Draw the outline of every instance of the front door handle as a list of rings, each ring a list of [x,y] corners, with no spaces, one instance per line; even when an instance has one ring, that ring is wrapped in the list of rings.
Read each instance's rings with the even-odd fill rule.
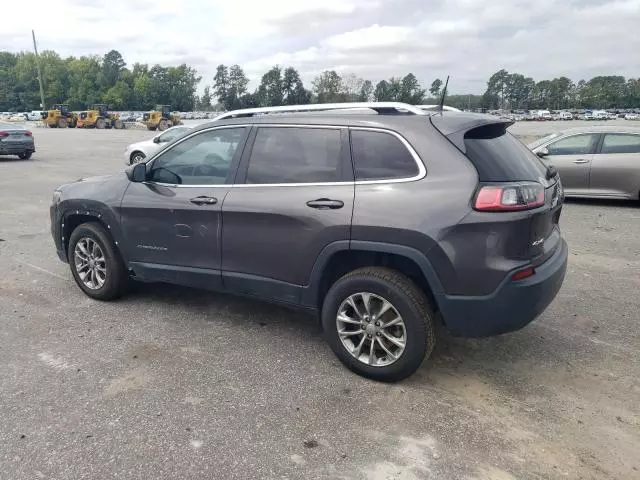
[[[338,200],[334,200],[326,198],[321,198],[319,199],[313,200],[306,202],[306,205],[312,208],[325,210],[328,209],[339,209],[344,206],[344,202]]]
[[[590,160],[586,159],[576,159],[578,160],[574,160],[573,163],[578,164],[582,164],[589,163]]]
[[[205,196],[199,196],[194,198],[190,199],[190,202],[197,205],[213,205],[217,203],[217,199],[213,197]]]

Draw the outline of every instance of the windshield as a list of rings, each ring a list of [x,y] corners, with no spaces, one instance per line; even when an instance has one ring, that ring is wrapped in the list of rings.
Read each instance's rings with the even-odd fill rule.
[[[559,133],[552,133],[537,140],[527,145],[529,149],[534,149],[550,140],[559,136]]]

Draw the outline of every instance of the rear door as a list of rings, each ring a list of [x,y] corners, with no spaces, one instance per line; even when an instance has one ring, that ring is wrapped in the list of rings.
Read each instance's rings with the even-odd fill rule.
[[[308,283],[313,266],[321,251],[332,242],[349,240],[354,196],[353,171],[350,164],[347,129],[338,127],[313,126],[261,125],[253,128],[255,139],[251,148],[247,148],[240,165],[236,182],[224,200],[222,211],[222,264],[224,285],[228,290],[294,303],[298,301],[302,286]]]
[[[546,146],[550,154],[542,158],[544,162],[554,166],[560,175],[565,190],[569,193],[580,195],[589,193],[589,178],[591,165],[596,146],[600,136],[598,133],[585,133],[564,137],[553,141]]]
[[[640,133],[605,133],[602,142],[598,151],[593,157],[591,169],[590,186],[589,190],[592,195],[613,196],[628,196],[636,199],[640,193]]]

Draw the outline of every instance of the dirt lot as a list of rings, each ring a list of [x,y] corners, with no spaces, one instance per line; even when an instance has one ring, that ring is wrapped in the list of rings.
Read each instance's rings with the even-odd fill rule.
[[[567,201],[561,223],[571,250],[567,279],[557,299],[539,319],[520,332],[483,340],[454,339],[441,331],[434,356],[410,380],[394,385],[374,383],[347,372],[334,357],[313,320],[280,308],[242,299],[167,286],[144,286],[120,301],[106,304],[88,300],[74,284],[67,266],[57,261],[49,231],[48,208],[54,186],[85,176],[121,171],[125,145],[151,135],[145,131],[94,131],[34,129],[38,150],[31,161],[0,160],[0,478],[5,479],[283,479],[370,479],[379,480],[446,479],[488,480],[527,479],[640,479],[640,296],[640,203]],[[579,123],[521,123],[512,128],[517,135],[536,136]]]

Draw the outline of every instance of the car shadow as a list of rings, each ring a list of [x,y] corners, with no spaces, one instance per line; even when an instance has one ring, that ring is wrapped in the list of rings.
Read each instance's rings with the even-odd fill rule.
[[[21,159],[16,156],[4,156],[0,155],[0,163],[8,163],[27,162],[31,162],[38,161],[37,157],[32,157],[29,159]]]
[[[415,374],[403,383],[416,388],[434,387],[443,383],[454,389],[463,388],[465,379],[474,378],[478,381],[491,384],[512,395],[529,390],[528,386],[536,384],[535,378],[551,366],[566,364],[571,358],[573,348],[568,348],[563,337],[556,335],[552,336],[535,322],[520,331],[489,338],[470,339],[451,336],[441,323],[437,324],[436,345],[432,354]],[[225,321],[234,323],[239,329],[246,328],[248,323],[262,327],[269,326],[277,330],[283,330],[318,343],[323,342],[323,330],[315,313],[295,309],[246,297],[211,292],[166,284],[152,284],[138,283],[123,301],[149,301],[202,315],[211,315],[210,321],[216,321],[216,316],[224,316]],[[325,354],[333,360],[332,354],[327,346]],[[583,355],[583,360],[589,363],[589,355]],[[521,395],[526,398],[526,392]]]

